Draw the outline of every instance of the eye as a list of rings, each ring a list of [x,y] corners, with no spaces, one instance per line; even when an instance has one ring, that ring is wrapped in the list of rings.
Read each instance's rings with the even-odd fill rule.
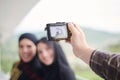
[[[21,46],[20,44],[19,48],[23,48],[22,44]]]
[[[33,46],[29,45],[26,47],[30,48]]]
[[[46,49],[47,50],[51,50],[52,49],[49,45]]]
[[[42,52],[43,51],[38,51],[38,54],[41,54]]]
[[[46,47],[47,51],[48,50],[52,48],[49,46]]]

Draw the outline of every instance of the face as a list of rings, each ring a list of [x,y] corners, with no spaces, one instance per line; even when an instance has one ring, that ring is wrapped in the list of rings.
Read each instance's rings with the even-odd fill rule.
[[[36,46],[35,45],[31,40],[27,39],[24,39],[20,41],[19,46],[19,55],[23,62],[28,63],[29,62],[35,57],[36,53]]]
[[[40,42],[37,46],[38,54],[39,60],[44,64],[48,66],[52,64],[54,60],[54,52],[53,48],[48,45],[44,43]]]

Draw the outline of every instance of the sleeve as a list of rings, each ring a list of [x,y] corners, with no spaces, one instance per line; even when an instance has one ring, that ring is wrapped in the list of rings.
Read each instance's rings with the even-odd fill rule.
[[[109,54],[106,52],[99,51],[95,50],[92,55],[90,61],[90,66],[93,71],[97,74],[103,78],[107,80],[120,80],[120,54]]]

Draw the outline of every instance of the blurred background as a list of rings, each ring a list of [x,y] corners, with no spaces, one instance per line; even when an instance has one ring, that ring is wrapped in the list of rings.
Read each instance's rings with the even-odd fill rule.
[[[46,36],[46,32],[44,30],[45,26],[46,28],[46,23],[63,22],[73,22],[77,24],[82,28],[86,35],[87,40],[90,46],[95,47],[95,48],[114,53],[120,53],[120,0],[0,0],[0,80],[9,80],[9,77],[10,73],[13,63],[19,60],[18,53],[18,38],[22,33],[29,32],[34,33],[37,37],[39,39],[44,36]],[[60,43],[63,48],[65,52],[69,62],[76,75],[77,79],[78,80],[103,80],[90,70],[89,66],[87,65],[79,59],[78,59],[73,55],[71,46],[68,44],[62,45],[66,42],[60,40]]]

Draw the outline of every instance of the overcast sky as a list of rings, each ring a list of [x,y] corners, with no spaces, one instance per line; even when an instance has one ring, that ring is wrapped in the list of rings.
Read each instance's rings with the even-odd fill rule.
[[[102,30],[112,32],[120,32],[120,0],[40,0],[40,2],[34,7],[33,8],[28,14],[21,22],[17,27],[16,30],[16,32],[25,31],[39,31],[44,29],[46,23],[63,21],[68,22],[74,22],[78,24],[79,25],[88,27],[93,28],[98,30]]]

